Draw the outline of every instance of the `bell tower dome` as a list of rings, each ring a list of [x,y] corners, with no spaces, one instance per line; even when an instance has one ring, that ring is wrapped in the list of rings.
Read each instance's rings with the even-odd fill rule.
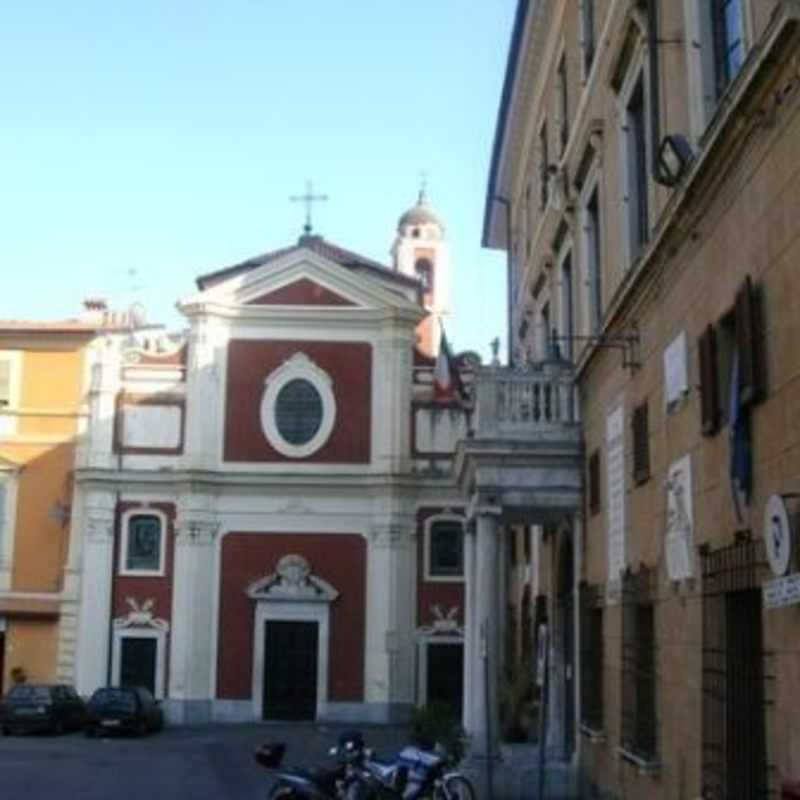
[[[396,237],[391,250],[394,270],[419,280],[423,286],[423,304],[429,315],[420,324],[417,329],[420,351],[434,358],[438,353],[443,319],[449,311],[450,282],[448,245],[444,238],[445,227],[441,219],[429,204],[425,186],[419,191],[418,202],[400,216],[398,223]]]

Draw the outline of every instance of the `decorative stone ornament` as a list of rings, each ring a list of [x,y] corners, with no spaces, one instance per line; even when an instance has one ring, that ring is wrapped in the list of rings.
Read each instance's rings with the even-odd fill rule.
[[[774,574],[779,577],[785,575],[788,570],[791,560],[793,545],[793,534],[792,527],[783,497],[779,495],[773,495],[768,499],[765,509],[763,526],[767,555],[770,566]]]
[[[339,593],[325,580],[312,574],[311,564],[300,554],[286,554],[279,560],[273,573],[251,584],[245,591],[250,598],[259,601],[331,602],[337,598]]]
[[[140,603],[134,598],[126,596],[125,600],[130,609],[127,615],[115,618],[113,623],[115,629],[139,628],[150,628],[163,633],[169,629],[169,623],[165,620],[153,617],[154,598],[148,598]]]
[[[260,406],[260,418],[263,432],[267,440],[276,451],[290,458],[304,458],[319,450],[327,441],[333,429],[336,415],[336,402],[333,390],[333,382],[329,374],[318,366],[304,353],[298,352],[267,376]],[[316,393],[321,411],[319,420],[308,437],[290,441],[282,430],[277,416],[282,391],[295,382],[303,384],[308,391]]]
[[[464,633],[463,627],[458,623],[458,606],[452,606],[445,613],[440,605],[435,604],[430,607],[433,618],[431,624],[420,628],[417,633],[424,636],[454,636],[463,637]]]

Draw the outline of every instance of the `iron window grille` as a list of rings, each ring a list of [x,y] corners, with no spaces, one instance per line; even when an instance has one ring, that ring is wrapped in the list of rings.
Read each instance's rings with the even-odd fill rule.
[[[603,697],[604,665],[603,612],[603,587],[582,583],[580,588],[581,618],[581,666],[580,677],[581,723],[589,732],[598,733],[603,729],[604,706]]]
[[[756,800],[778,796],[769,788],[773,771],[767,762],[766,717],[774,684],[769,655],[763,647],[762,603],[760,583],[765,564],[763,539],[754,540],[742,537],[733,544],[712,550],[705,546],[701,548],[703,585],[702,710],[702,797],[706,800]]]
[[[635,574],[628,568],[622,578],[622,690],[621,749],[623,755],[638,762],[643,766],[653,766],[657,760],[656,666],[656,641],[654,599],[655,572],[643,564]]]
[[[162,546],[161,539],[164,534],[160,517],[155,515],[139,514],[130,517],[128,521],[127,548],[125,556],[125,570],[130,571],[159,571],[162,567],[161,560]]]

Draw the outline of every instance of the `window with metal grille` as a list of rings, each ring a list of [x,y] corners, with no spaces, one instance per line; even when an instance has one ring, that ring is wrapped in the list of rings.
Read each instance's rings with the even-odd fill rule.
[[[291,445],[303,445],[310,441],[317,433],[321,425],[323,413],[322,398],[312,383],[301,378],[297,378],[286,383],[278,394],[275,403],[275,423],[279,433]]]
[[[632,417],[633,467],[633,476],[635,484],[641,484],[648,480],[650,476],[649,429],[647,400],[634,409]]]
[[[621,748],[623,756],[644,764],[652,764],[657,758],[656,677],[655,668],[656,646],[653,587],[654,573],[643,565],[636,574],[629,570],[623,575],[622,596],[622,695]]]
[[[604,664],[602,588],[582,583],[580,592],[581,608],[581,662],[580,681],[581,703],[581,724],[591,732],[600,732],[603,728],[603,686]]]
[[[765,561],[763,540],[742,539],[728,546],[712,550],[705,546],[701,551],[703,578],[702,719],[702,797],[748,800],[777,796],[770,792],[770,769],[767,762],[766,727],[767,694],[770,683],[768,657],[763,648],[761,581]]]
[[[594,515],[601,510],[600,471],[600,448],[593,450],[588,461],[588,506],[590,514]]]

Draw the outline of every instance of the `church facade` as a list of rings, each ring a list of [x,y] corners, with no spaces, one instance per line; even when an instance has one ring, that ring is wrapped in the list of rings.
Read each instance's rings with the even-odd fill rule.
[[[78,452],[68,571],[80,595],[74,679],[81,694],[106,684],[131,683],[149,686],[174,722],[291,719],[387,721],[406,717],[413,706],[440,699],[460,713],[463,688],[463,502],[451,474],[455,443],[466,434],[468,411],[461,398],[434,392],[433,377],[442,315],[447,312],[449,269],[444,227],[421,193],[418,203],[399,219],[391,269],[306,232],[297,244],[198,278],[196,293],[178,304],[189,325],[186,336],[121,336],[98,354],[92,367],[91,418]],[[469,381],[468,359],[459,359],[464,380]]]

